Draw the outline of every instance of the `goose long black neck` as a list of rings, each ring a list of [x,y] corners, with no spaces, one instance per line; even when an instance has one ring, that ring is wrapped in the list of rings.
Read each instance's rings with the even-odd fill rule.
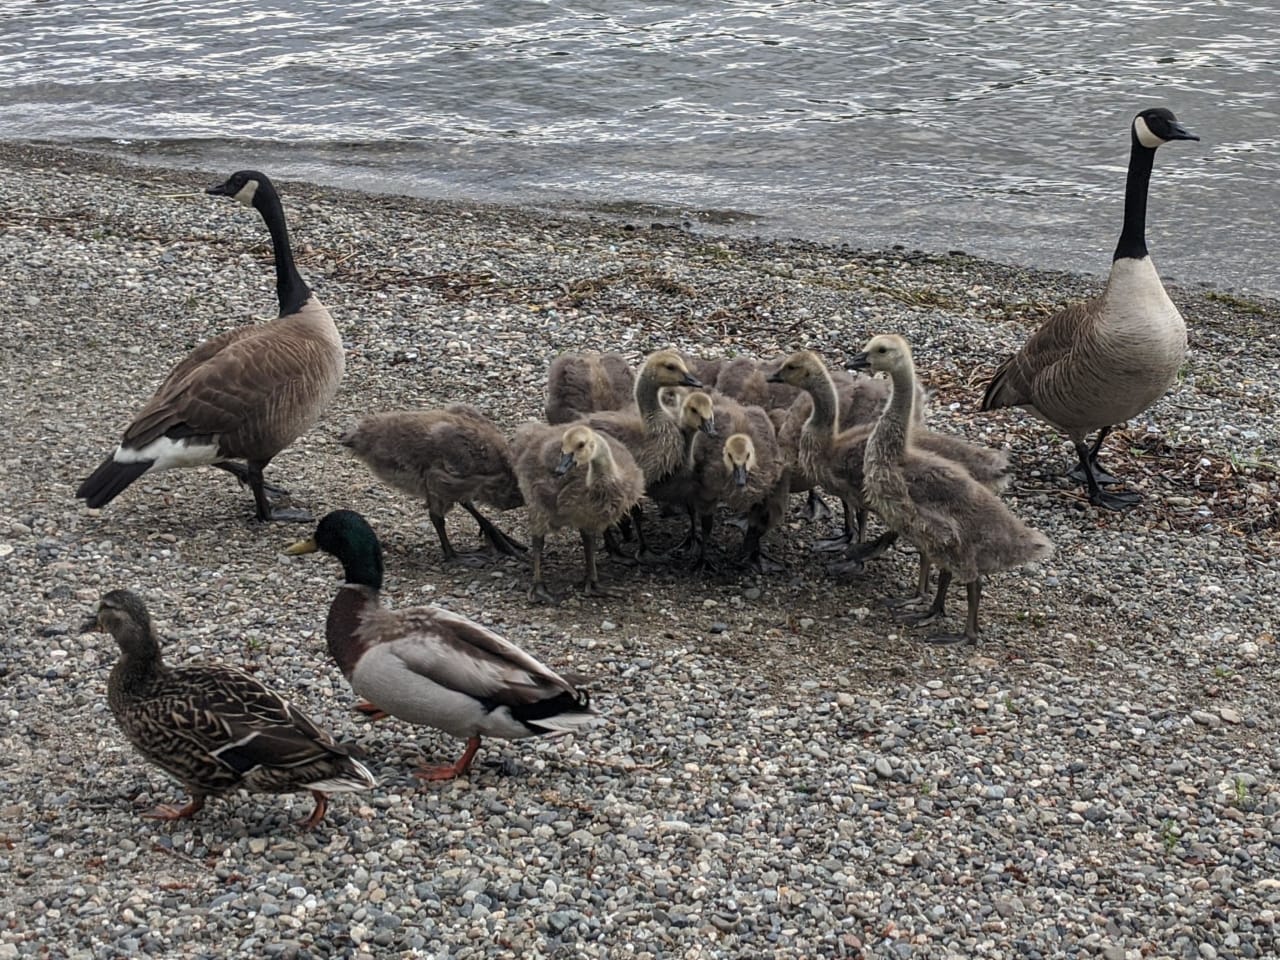
[[[1126,183],[1124,217],[1122,228],[1113,259],[1118,260],[1124,258],[1140,259],[1149,255],[1145,239],[1145,223],[1150,179],[1156,150],[1140,143],[1136,131],[1132,135],[1131,150]]]
[[[299,311],[311,295],[310,289],[297,270],[288,234],[282,203],[273,185],[264,178],[254,193],[253,204],[260,212],[269,230],[273,245],[277,279],[277,290],[281,316],[287,316]]]

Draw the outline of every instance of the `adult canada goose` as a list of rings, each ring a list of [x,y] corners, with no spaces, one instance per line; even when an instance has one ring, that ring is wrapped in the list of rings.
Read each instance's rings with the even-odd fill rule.
[[[182,783],[192,797],[181,809],[164,804],[146,815],[154,819],[174,820],[192,816],[202,808],[207,797],[243,790],[280,794],[309,789],[315,798],[314,812],[299,825],[308,829],[320,823],[327,809],[327,793],[360,791],[377,785],[370,771],[352,756],[354,748],[339,743],[291,703],[242,670],[223,665],[194,663],[173,667],[164,664],[160,644],[143,601],[128,590],[113,590],[102,597],[95,616],[83,629],[111,632],[121,651],[108,680],[108,705],[122,732],[143,757]]]
[[[461,504],[476,520],[486,540],[495,552],[513,557],[526,549],[480,513],[474,503],[478,501],[504,511],[524,504],[512,466],[509,442],[492,422],[471,404],[457,404],[425,411],[397,411],[370,415],[342,435],[339,442],[353,451],[384,483],[425,500],[446,561],[474,562],[478,557],[456,553],[446,533],[445,516],[454,504]]]
[[[512,447],[517,479],[527,508],[529,530],[532,541],[532,582],[529,593],[530,599],[555,604],[556,598],[547,590],[542,578],[542,555],[547,532],[568,526],[579,531],[583,548],[585,573],[582,591],[591,596],[614,596],[599,586],[595,555],[595,537],[624,518],[644,493],[644,475],[625,446],[611,437],[580,424],[553,426],[531,422],[518,428]]]
[[[1135,491],[1104,492],[1100,484],[1119,482],[1097,465],[1098,450],[1113,427],[1142,413],[1172,386],[1186,355],[1187,341],[1185,323],[1167,294],[1149,257],[1145,235],[1148,190],[1156,148],[1171,140],[1198,140],[1165,108],[1144,109],[1133,119],[1123,222],[1106,288],[1100,296],[1082,303],[1073,304],[1053,315],[1027,340],[1018,353],[1001,363],[988,385],[980,406],[983,411],[1012,406],[1025,408],[1070,437],[1080,463],[1069,475],[1086,485],[1091,503],[1112,510],[1127,510],[1141,500]],[[1091,448],[1085,442],[1092,431],[1099,431]]]
[[[558,355],[551,363],[548,376],[548,397],[545,410],[546,421],[551,424],[568,423],[598,411],[623,409],[633,401],[635,375],[631,367],[621,355],[616,353],[577,352]]]
[[[145,472],[212,464],[235,475],[253,491],[257,520],[311,520],[306,511],[272,506],[264,479],[266,464],[315,423],[336,392],[344,370],[344,349],[332,318],[301,277],[295,265],[280,199],[269,178],[256,171],[240,171],[206,193],[228,196],[259,210],[268,227],[274,247],[280,316],[270,322],[237,327],[199,345],[175,366],[127,429],[115,451],[80,485],[75,495],[94,508],[106,505]]]
[[[915,446],[912,410],[915,400],[915,377],[909,344],[897,335],[874,336],[854,359],[854,365],[888,372],[893,388],[890,403],[872,430],[866,445],[863,482],[865,499],[890,529],[906,537],[940,572],[935,605],[914,620],[921,623],[941,614],[950,580],[957,578],[967,586],[968,610],[963,634],[934,637],[933,642],[977,641],[981,576],[1045,558],[1053,551],[1046,536],[1030,528],[1010,512],[1003,502],[956,463]]]
[[[423,606],[392,610],[382,605],[383,554],[375,532],[359,514],[341,509],[321,519],[312,538],[289,547],[286,552],[295,555],[321,550],[335,556],[343,566],[345,580],[331,604],[326,625],[327,649],[357,694],[366,700],[361,709],[376,716],[389,715],[413,724],[427,725],[468,741],[464,752],[456,764],[420,767],[414,774],[424,780],[450,780],[467,771],[484,736],[511,739],[568,733],[588,726],[599,720],[586,693],[518,647],[472,620],[437,606]]]

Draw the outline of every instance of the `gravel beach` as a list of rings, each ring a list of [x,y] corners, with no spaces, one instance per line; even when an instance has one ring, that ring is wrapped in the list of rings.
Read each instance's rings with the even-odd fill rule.
[[[660,212],[610,220],[380,196],[278,181],[302,273],[334,315],[348,347],[346,380],[323,420],[269,466],[266,477],[316,514],[346,506],[367,516],[386,548],[386,598],[396,606],[438,602],[494,628],[556,668],[584,674],[607,724],[561,741],[486,742],[469,778],[425,785],[410,774],[421,758],[454,760],[462,742],[393,720],[369,725],[324,648],[322,625],[340,573],[332,558],[283,555],[311,526],[251,523],[252,499],[231,477],[207,468],[146,476],[102,511],[88,511],[72,495],[175,361],[204,338],[276,310],[268,235],[257,212],[199,192],[231,173],[160,171],[54,149],[0,145],[0,364],[4,372],[0,490],[0,601],[9,626],[0,653],[0,960],[16,957],[1103,957],[1108,959],[1271,957],[1280,952],[1280,717],[1276,641],[1280,572],[1279,305],[1170,284],[1191,333],[1186,375],[1163,401],[1108,442],[1107,465],[1146,495],[1126,516],[1097,511],[1060,475],[1073,459],[1063,438],[1021,412],[975,413],[985,377],[1053,309],[1099,289],[1114,237],[1097,237],[1099,277],[1036,272],[952,254],[859,250],[698,234]],[[880,602],[912,587],[916,557],[897,548],[855,577],[829,575],[811,544],[828,530],[793,513],[765,544],[785,573],[691,576],[677,567],[634,569],[602,561],[602,580],[625,599],[580,598],[577,536],[549,540],[547,580],[569,598],[555,609],[527,602],[528,568],[512,560],[482,570],[444,565],[424,507],[381,485],[335,439],[363,412],[474,402],[506,431],[541,414],[548,363],[561,349],[618,349],[634,359],[667,344],[701,355],[771,356],[798,345],[819,350],[834,366],[877,332],[906,335],[932,396],[930,426],[1011,450],[1019,472],[1008,503],[1057,545],[1049,562],[994,578],[985,586],[979,647],[933,647],[895,622]],[[244,666],[366,751],[378,788],[334,797],[325,823],[309,834],[291,824],[311,810],[310,796],[233,795],[172,826],[139,817],[150,805],[183,799],[182,789],[136,755],[110,720],[104,686],[117,649],[108,636],[78,632],[103,592],[121,586],[146,598],[171,660],[208,659]],[[449,532],[460,547],[478,541],[473,521],[455,510]],[[677,541],[682,521],[653,521],[659,546]],[[953,591],[947,624],[963,623],[963,591]],[[499,522],[522,538],[522,513]]]

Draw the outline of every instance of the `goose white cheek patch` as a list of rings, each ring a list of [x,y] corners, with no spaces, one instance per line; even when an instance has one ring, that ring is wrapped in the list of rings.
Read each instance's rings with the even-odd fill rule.
[[[1153,149],[1163,144],[1167,141],[1153,133],[1142,117],[1136,117],[1134,123],[1134,129],[1140,144],[1145,147]]]
[[[234,199],[246,206],[252,206],[253,200],[259,185],[259,181],[250,179],[234,196]]]

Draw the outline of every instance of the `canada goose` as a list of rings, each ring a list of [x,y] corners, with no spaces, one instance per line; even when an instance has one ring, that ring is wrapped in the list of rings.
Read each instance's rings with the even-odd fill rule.
[[[790,382],[781,372],[791,357],[772,363],[772,370],[767,379],[771,386],[785,386],[790,392],[791,401],[783,411],[771,411],[778,431],[778,441],[788,468],[788,485],[792,493],[808,492],[809,496],[804,512],[811,520],[823,519],[831,514],[816,492],[820,480],[807,472],[799,457],[800,436],[813,411],[813,399],[796,378],[801,369],[794,363],[789,369],[794,372]],[[889,398],[889,384],[885,380],[863,376],[853,377],[842,371],[829,369],[822,365],[836,393],[835,433],[875,421]],[[866,511],[841,498],[844,510],[843,531],[840,535],[818,539],[815,549],[823,551],[843,551],[861,542],[865,533]],[[923,408],[922,403],[917,406],[917,416]],[[815,378],[815,386],[822,386]]]
[[[705,391],[688,388],[663,387],[662,392],[684,390],[676,416],[684,441],[684,453],[680,467],[660,480],[646,488],[646,494],[664,507],[679,508],[679,513],[684,514],[698,483],[693,472],[693,449],[696,437],[701,433],[713,438],[718,437],[715,421],[715,413],[712,399]]]
[[[437,606],[423,606],[392,610],[381,604],[383,556],[376,534],[360,514],[345,510],[331,512],[320,521],[312,538],[287,548],[292,555],[323,551],[335,556],[343,566],[345,580],[331,604],[326,625],[328,651],[363,702],[359,709],[374,716],[389,715],[413,724],[427,725],[468,741],[462,757],[453,765],[420,767],[414,775],[428,781],[453,779],[467,771],[484,736],[511,739],[568,733],[597,723],[599,715],[589,707],[589,695],[513,644],[472,620]]]
[[[684,455],[684,441],[679,424],[664,409],[658,396],[662,386],[680,386],[702,388],[702,382],[690,374],[680,354],[673,350],[659,350],[647,357],[636,380],[634,392],[635,409],[623,411],[601,411],[584,418],[581,422],[595,431],[607,434],[625,446],[643,472],[646,486],[660,481],[679,469]],[[631,513],[639,543],[639,556],[651,557],[644,535],[638,503]]]
[[[631,367],[619,353],[582,352],[561,354],[552,361],[548,375],[548,397],[545,410],[546,420],[550,425],[568,423],[598,411],[625,409],[633,399],[635,377]]]
[[[725,360],[720,366],[714,384],[714,390],[745,405],[755,405],[767,410],[770,408],[771,392],[766,378],[766,374],[756,360],[745,356]]]
[[[912,410],[915,400],[915,376],[909,344],[899,336],[874,336],[854,359],[854,366],[889,372],[893,388],[890,403],[872,430],[866,445],[863,484],[866,501],[890,529],[903,535],[940,571],[935,605],[914,621],[923,622],[942,614],[946,591],[953,577],[966,584],[968,605],[964,634],[935,637],[932,642],[977,642],[981,576],[1045,558],[1053,551],[1046,536],[1030,528],[1010,512],[1001,500],[954,462],[915,446]]]
[[[980,408],[985,411],[1008,406],[1024,407],[1068,436],[1073,443],[1080,465],[1068,475],[1086,485],[1091,503],[1112,510],[1126,510],[1142,499],[1135,491],[1104,492],[1099,484],[1120,482],[1097,465],[1098,451],[1111,429],[1145,411],[1173,385],[1187,352],[1186,324],[1166,293],[1147,251],[1145,229],[1148,190],[1156,148],[1171,140],[1198,140],[1165,108],[1143,110],[1132,120],[1123,223],[1106,288],[1100,296],[1065,308],[1048,319],[1024,344],[1018,353],[1002,362],[987,386]],[[1086,445],[1087,435],[1099,431],[1091,448]]]
[[[304,510],[271,506],[263,476],[264,467],[279,453],[316,422],[336,392],[344,370],[343,345],[330,314],[309,289],[296,269],[279,195],[265,174],[242,170],[206,193],[229,196],[259,210],[269,229],[275,253],[279,317],[267,323],[236,327],[198,346],[175,366],[126,431],[116,449],[79,487],[75,495],[94,508],[106,505],[145,472],[211,464],[233,474],[253,489],[257,520],[311,520]]]
[[[723,504],[730,512],[747,515],[747,532],[742,553],[744,559],[760,570],[776,569],[777,565],[760,551],[761,537],[779,521],[786,498],[785,475],[773,425],[766,412],[758,406],[743,405],[721,393],[713,396],[715,434],[703,433],[696,436],[691,452],[694,483],[691,503],[698,522],[694,544],[696,549],[695,568],[711,567],[706,552],[717,506]]]
[[[513,557],[526,549],[483,516],[475,505],[476,500],[504,511],[524,504],[512,466],[509,443],[495,425],[476,408],[467,404],[453,404],[441,409],[379,413],[366,417],[340,437],[340,443],[353,451],[383,482],[426,501],[430,519],[437,533],[445,561],[475,562],[475,555],[458,555],[446,533],[445,516],[456,502],[474,517],[493,551]]]
[[[863,459],[872,424],[862,423],[843,429],[840,419],[840,399],[828,368],[816,353],[807,350],[795,352],[770,377],[798,388],[808,394],[808,401],[796,400],[784,428],[781,443],[786,451],[795,451],[791,481],[801,488],[816,484],[840,498],[845,505],[847,528],[850,511],[857,517],[856,525],[845,544],[837,537],[832,543],[845,549],[845,560],[831,569],[839,572],[856,571],[864,561],[881,552],[894,542],[897,535],[890,531],[868,545],[862,545],[866,507],[862,489]]]
[[[530,599],[553,604],[558,601],[545,587],[542,577],[542,555],[547,532],[569,526],[579,531],[583,548],[585,572],[583,591],[590,596],[614,596],[599,586],[595,555],[595,537],[620,520],[637,504],[644,491],[644,476],[625,446],[611,437],[581,424],[552,426],[530,422],[517,430],[512,449],[517,480],[527,508],[529,529],[532,540],[532,582],[529,593]]]
[[[143,757],[182,783],[192,798],[181,808],[163,805],[145,815],[153,819],[176,820],[192,816],[202,808],[207,798],[243,789],[253,792],[286,793],[309,789],[315,798],[314,812],[299,825],[308,830],[320,823],[327,809],[327,793],[360,791],[377,785],[370,771],[352,755],[356,748],[339,743],[291,703],[242,670],[225,665],[194,663],[173,667],[164,663],[159,642],[143,600],[128,590],[112,590],[102,597],[95,616],[83,629],[108,631],[120,646],[120,655],[108,679],[108,706],[124,735]]]
[[[718,377],[719,372],[726,360],[721,357],[710,358],[696,357],[686,353],[681,353],[680,355],[690,373],[704,385],[713,386]]]
[[[880,553],[896,540],[897,534],[891,530],[866,547],[860,547],[864,535],[866,506],[862,494],[863,459],[870,428],[885,408],[893,389],[888,381],[863,377],[843,380],[839,390],[821,358],[813,351],[799,351],[787,359],[773,375],[804,390],[806,394],[793,403],[779,440],[786,450],[794,446],[796,467],[793,475],[802,483],[817,483],[840,497],[846,506],[846,522],[852,505],[857,522],[848,540],[845,561],[831,567],[836,572],[856,571],[862,562]],[[1004,488],[1011,478],[1007,453],[924,428],[921,413],[925,393],[915,383],[912,407],[913,443],[920,448],[953,461],[994,493]],[[801,415],[806,416],[796,437],[796,424]],[[838,546],[838,538],[828,542]]]

